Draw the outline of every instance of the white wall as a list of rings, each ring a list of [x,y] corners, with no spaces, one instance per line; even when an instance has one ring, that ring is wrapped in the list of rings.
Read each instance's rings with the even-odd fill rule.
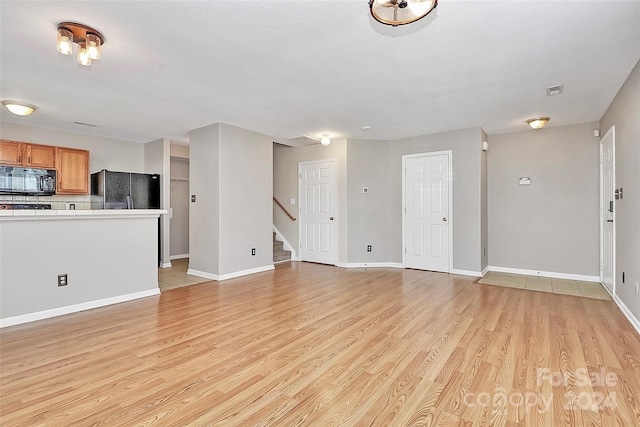
[[[616,188],[623,187],[624,198],[615,202],[616,238],[616,296],[636,318],[640,320],[640,295],[635,291],[636,287],[640,287],[640,61],[635,67],[621,88],[599,123],[602,136],[615,124],[615,136]],[[625,283],[622,283],[622,271],[625,271]]]
[[[489,136],[490,150],[488,154],[489,240],[489,262],[491,266],[588,276],[599,276],[599,172],[598,138],[593,137],[593,131],[599,127],[596,122],[495,135]],[[519,185],[519,177],[530,177],[531,185]]]

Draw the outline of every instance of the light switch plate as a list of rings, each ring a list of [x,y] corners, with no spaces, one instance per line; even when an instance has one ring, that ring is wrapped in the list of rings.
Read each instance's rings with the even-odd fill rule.
[[[293,205],[297,204],[296,203],[296,199],[295,198],[291,198],[290,200],[290,204]]]

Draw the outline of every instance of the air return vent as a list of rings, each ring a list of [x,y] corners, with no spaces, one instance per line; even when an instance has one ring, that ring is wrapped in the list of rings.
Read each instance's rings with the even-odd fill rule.
[[[552,96],[559,95],[563,93],[563,85],[556,85],[554,86],[548,87],[546,88],[546,92],[547,96]]]

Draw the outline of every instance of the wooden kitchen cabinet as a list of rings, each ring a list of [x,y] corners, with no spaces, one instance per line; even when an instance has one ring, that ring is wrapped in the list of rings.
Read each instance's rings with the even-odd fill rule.
[[[55,166],[55,147],[51,146],[32,144],[14,141],[4,140],[0,140],[0,164],[4,165],[29,167],[47,169],[53,169]]]
[[[55,147],[55,167],[57,171],[57,187],[56,194],[89,194],[89,151],[79,149],[60,147]]]

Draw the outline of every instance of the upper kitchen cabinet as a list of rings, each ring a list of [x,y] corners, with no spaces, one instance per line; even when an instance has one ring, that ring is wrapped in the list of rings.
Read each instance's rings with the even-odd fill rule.
[[[56,194],[89,194],[89,151],[79,149],[60,147],[55,147],[55,165],[57,172],[57,187]]]
[[[53,169],[55,166],[55,147],[51,146],[32,144],[6,140],[0,140],[0,164],[12,166],[20,166],[47,169]]]

